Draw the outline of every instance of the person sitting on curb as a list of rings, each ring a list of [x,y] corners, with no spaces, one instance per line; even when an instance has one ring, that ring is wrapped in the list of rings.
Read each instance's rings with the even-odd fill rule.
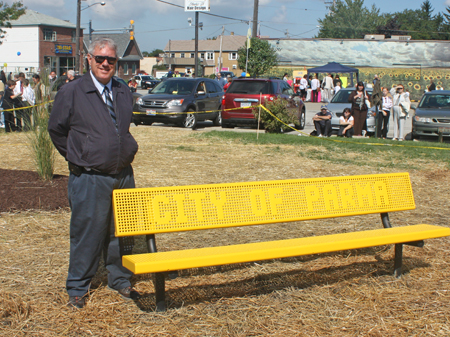
[[[353,117],[351,116],[351,112],[350,108],[345,108],[343,111],[343,116],[340,117],[339,122],[340,126],[338,134],[339,137],[343,137],[352,138],[352,137],[354,133],[353,127],[354,121]]]
[[[331,114],[328,110],[326,105],[322,105],[321,107],[321,111],[314,116],[313,120],[317,134],[318,137],[330,137],[332,129],[331,124],[331,120],[332,116]]]

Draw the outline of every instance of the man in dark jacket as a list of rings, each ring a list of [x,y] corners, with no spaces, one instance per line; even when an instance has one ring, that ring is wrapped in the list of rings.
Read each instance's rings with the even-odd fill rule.
[[[70,261],[66,286],[69,296],[69,305],[79,309],[84,306],[90,283],[97,270],[102,251],[108,273],[108,286],[127,299],[135,299],[140,295],[131,288],[130,278],[132,273],[122,266],[123,244],[114,234],[114,223],[112,215],[112,193],[114,189],[135,187],[133,172],[131,165],[138,148],[137,144],[128,129],[132,120],[132,96],[128,88],[113,79],[117,57],[117,47],[113,40],[101,38],[94,41],[89,47],[88,59],[91,70],[82,77],[63,86],[56,96],[50,117],[48,129],[53,142],[59,152],[68,161],[70,173],[68,185],[69,202],[72,212],[70,224]]]

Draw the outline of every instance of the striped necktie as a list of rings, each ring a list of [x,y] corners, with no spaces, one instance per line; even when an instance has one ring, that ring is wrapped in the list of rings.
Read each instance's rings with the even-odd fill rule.
[[[106,85],[103,92],[104,99],[111,117],[116,128],[116,129],[118,128],[117,125],[116,116],[114,107],[113,102],[110,96],[110,91]]]

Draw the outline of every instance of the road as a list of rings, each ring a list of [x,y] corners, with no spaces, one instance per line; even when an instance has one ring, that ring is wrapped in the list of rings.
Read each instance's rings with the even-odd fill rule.
[[[314,125],[312,119],[315,114],[320,111],[320,106],[325,103],[319,103],[305,102],[306,112],[306,122],[305,129],[301,131],[309,135],[314,129]],[[232,129],[222,129],[221,127],[217,127],[213,126],[211,121],[207,121],[203,122],[198,122],[198,130],[206,129],[211,130],[225,130],[229,131]],[[404,130],[406,136],[411,132],[412,125],[411,124],[411,119],[407,119]],[[238,132],[256,132],[256,130],[251,128],[245,127],[238,127],[233,129]],[[391,116],[390,125],[390,129],[388,133],[388,138],[393,138],[393,124]],[[137,92],[143,95],[147,94],[148,90],[144,90],[138,89]],[[155,126],[164,124],[154,123]],[[260,130],[259,132],[264,132],[264,130]],[[298,132],[293,131],[292,134],[293,134]]]

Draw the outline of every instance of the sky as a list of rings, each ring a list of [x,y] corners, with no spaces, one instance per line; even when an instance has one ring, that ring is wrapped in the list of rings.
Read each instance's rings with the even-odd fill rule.
[[[163,49],[169,40],[189,40],[195,37],[194,23],[189,27],[188,18],[195,18],[194,12],[184,12],[185,0],[168,0],[166,1],[184,7],[180,8],[154,0],[104,0],[107,5],[94,4],[102,0],[82,0],[81,27],[85,27],[84,34],[88,33],[88,24],[91,19],[93,29],[112,29],[128,27],[132,18],[135,25],[135,36],[141,51],[151,51],[155,49]],[[260,35],[275,38],[312,38],[318,33],[318,19],[324,18],[328,11],[325,2],[329,0],[259,0],[259,7]],[[237,35],[246,35],[249,27],[247,23],[242,21],[252,20],[254,0],[210,0],[211,13],[239,20],[233,20],[206,15],[200,12],[198,21],[203,23],[203,29],[199,31],[199,39],[206,39],[220,35],[224,26],[224,34],[229,36],[232,31]],[[41,13],[76,23],[76,0],[23,0],[23,4],[28,8]],[[374,3],[381,13],[389,13],[411,9],[418,9],[424,0],[400,0],[396,1],[388,0],[364,0],[364,6],[371,7]],[[450,6],[450,0],[430,0],[435,14],[445,11],[446,6]],[[11,0],[3,2],[11,4]]]

